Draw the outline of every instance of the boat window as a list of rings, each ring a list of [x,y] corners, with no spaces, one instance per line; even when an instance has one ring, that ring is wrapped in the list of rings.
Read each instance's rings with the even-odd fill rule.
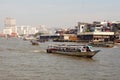
[[[84,47],[83,46],[82,51],[86,51],[86,48]]]
[[[81,49],[78,48],[77,51],[80,52],[81,52]]]

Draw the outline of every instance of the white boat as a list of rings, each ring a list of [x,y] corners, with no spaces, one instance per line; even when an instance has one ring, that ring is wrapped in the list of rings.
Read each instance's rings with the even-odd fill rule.
[[[22,39],[25,40],[35,40],[37,39],[33,36],[26,36]]]
[[[93,50],[91,47],[93,46],[81,45],[70,45],[60,44],[62,45],[56,44],[58,45],[49,45],[47,49],[46,48],[47,53],[54,53],[63,54],[75,56],[85,57],[92,58],[95,54],[99,52],[101,50]]]

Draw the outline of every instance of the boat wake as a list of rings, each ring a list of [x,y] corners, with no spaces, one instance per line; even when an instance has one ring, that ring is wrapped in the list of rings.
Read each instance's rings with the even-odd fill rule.
[[[46,51],[44,50],[34,50],[31,52],[40,53],[38,52],[43,53]]]
[[[120,45],[116,45],[112,48],[120,48]]]

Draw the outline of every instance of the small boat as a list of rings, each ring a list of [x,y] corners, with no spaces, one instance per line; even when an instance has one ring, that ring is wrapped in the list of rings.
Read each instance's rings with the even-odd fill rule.
[[[81,45],[70,45],[60,44],[62,45],[56,44],[58,45],[49,45],[47,49],[46,48],[47,53],[54,53],[63,54],[75,56],[85,57],[92,58],[95,54],[99,52],[101,50],[93,50],[91,47],[93,46]]]
[[[33,40],[29,41],[33,44],[31,45],[39,45],[39,43],[37,41]]]

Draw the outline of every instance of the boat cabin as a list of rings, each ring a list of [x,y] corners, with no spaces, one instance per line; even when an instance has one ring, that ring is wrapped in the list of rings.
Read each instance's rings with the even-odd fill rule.
[[[52,45],[48,46],[48,49],[57,50],[57,51],[70,52],[88,52],[92,51],[91,46],[81,45],[67,45],[64,44],[60,45]]]

